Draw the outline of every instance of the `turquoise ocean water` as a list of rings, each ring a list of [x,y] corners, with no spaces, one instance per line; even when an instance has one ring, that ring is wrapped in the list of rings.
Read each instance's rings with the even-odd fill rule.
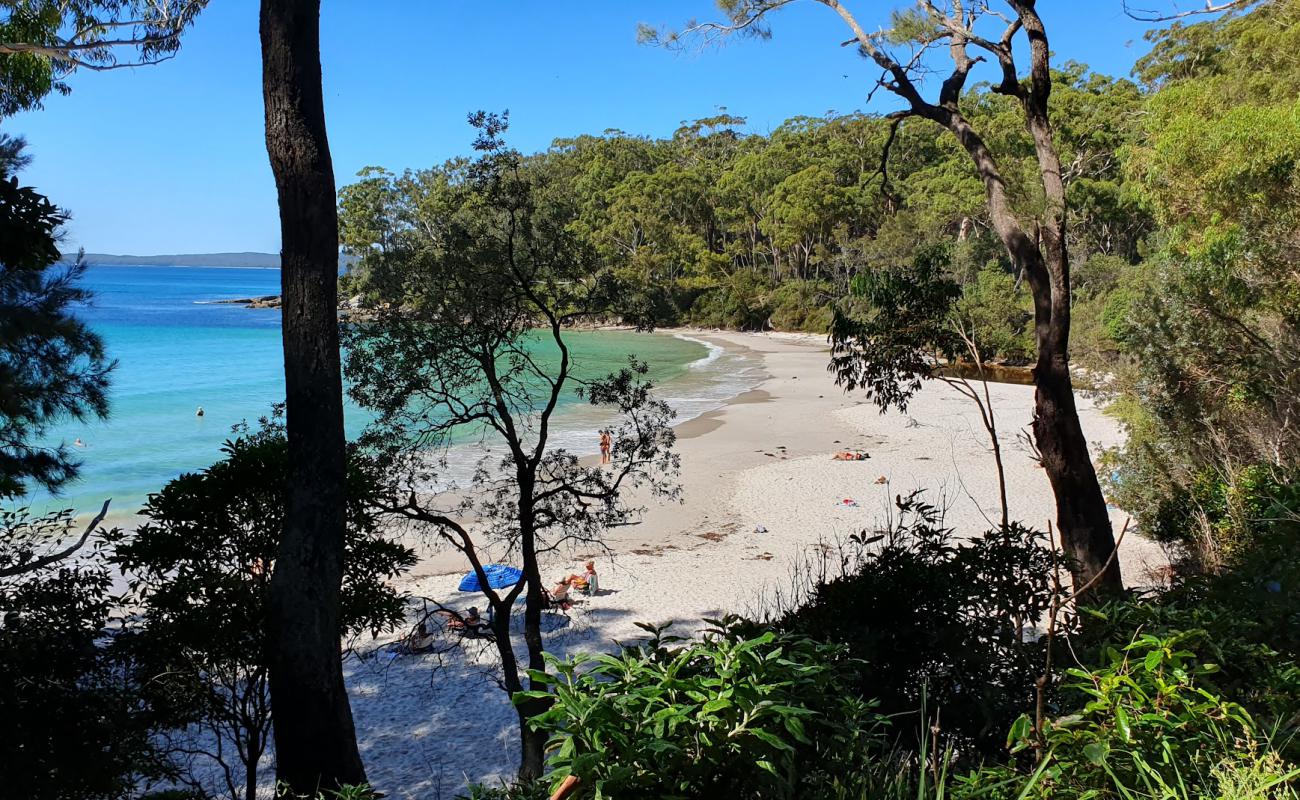
[[[36,493],[27,499],[34,509],[73,508],[80,512],[95,510],[110,496],[115,519],[137,512],[148,494],[183,472],[200,469],[216,460],[234,424],[264,415],[284,397],[279,312],[212,303],[216,300],[279,293],[279,270],[262,269],[141,266],[91,266],[83,281],[95,294],[95,303],[77,312],[105,339],[110,356],[118,361],[110,392],[111,414],[108,422],[67,422],[56,427],[50,439],[70,443],[80,438],[85,447],[74,448],[83,461],[81,478],[56,499]],[[621,366],[631,353],[648,362],[660,393],[685,419],[707,411],[755,383],[760,368],[752,358],[684,336],[601,331],[571,333],[568,338],[579,370],[588,375],[603,374]],[[555,444],[586,453],[596,451],[595,427],[602,419],[571,396],[556,422]],[[355,436],[367,422],[365,411],[349,404],[346,413],[349,436]],[[467,465],[478,457],[467,449],[451,458]],[[204,417],[194,414],[202,405]]]

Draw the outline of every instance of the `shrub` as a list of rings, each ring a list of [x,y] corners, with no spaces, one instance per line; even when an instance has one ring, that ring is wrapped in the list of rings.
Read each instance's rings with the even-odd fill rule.
[[[689,318],[690,323],[700,326],[745,330],[763,330],[771,327],[773,285],[765,277],[754,271],[745,270],[736,272],[720,281],[717,287],[701,294],[691,308]]]
[[[827,284],[813,281],[789,281],[777,287],[771,296],[771,324],[776,330],[791,331],[803,331],[815,333],[826,333],[830,330],[833,314],[830,302],[831,287]]]
[[[953,307],[953,317],[978,344],[984,359],[1000,358],[1020,363],[1031,360],[1035,352],[1032,321],[1033,316],[1028,291],[997,263],[993,262],[978,273],[974,282],[962,287],[962,294]]]
[[[1050,597],[1051,557],[1039,533],[1014,524],[964,543],[955,543],[952,531],[942,525],[940,511],[914,495],[896,500],[899,513],[892,525],[874,535],[854,537],[859,550],[842,575],[817,583],[806,603],[777,622],[781,629],[845,646],[857,665],[851,686],[858,696],[878,700],[880,711],[888,715],[917,714],[925,692],[948,741],[961,752],[1002,753],[1009,724],[1033,702],[1035,681],[1042,672],[1043,644],[1025,640],[1024,633],[1042,618]]]
[[[114,616],[118,600],[112,593],[113,578],[95,546],[62,561],[15,576],[0,577],[0,783],[0,796],[19,798],[95,799],[120,797],[138,782],[167,774],[165,762],[155,749],[153,735],[160,723],[156,708],[143,700],[142,675],[113,636],[120,620]],[[30,563],[32,554],[43,552],[74,537],[71,511],[33,518],[24,509],[0,512],[0,566]]]
[[[1219,665],[1201,660],[1189,646],[1205,636],[1204,631],[1186,631],[1164,636],[1141,634],[1123,648],[1106,647],[1099,666],[1070,668],[1064,697],[1078,702],[1073,712],[1048,721],[1039,741],[1025,717],[1012,730],[1016,750],[1043,746],[1042,766],[1024,789],[1036,796],[1062,799],[1156,797],[1161,798],[1239,797],[1244,798],[1293,797],[1285,783],[1296,776],[1267,744],[1247,709],[1217,693],[1210,681]],[[993,768],[976,774],[984,780],[997,777],[1003,770]],[[974,776],[963,782],[970,787],[979,784]]]
[[[117,534],[113,560],[128,578],[142,617],[123,642],[159,676],[150,686],[190,705],[189,716],[208,731],[209,739],[185,747],[186,754],[210,757],[222,773],[228,796],[255,796],[258,766],[270,738],[272,721],[269,688],[270,641],[267,628],[270,582],[282,530],[288,469],[287,442],[279,423],[269,420],[261,429],[226,442],[225,458],[201,472],[179,476],[150,498],[142,513],[147,520],[132,534]],[[375,467],[357,452],[351,452],[347,471],[348,513],[340,610],[342,635],[390,629],[405,618],[404,598],[386,582],[416,561],[412,550],[380,535],[373,500],[379,486]],[[240,763],[222,754],[235,751]]]
[[[823,797],[820,787],[855,769],[859,760],[881,741],[882,718],[850,691],[843,678],[847,660],[842,648],[772,631],[757,632],[754,626],[731,618],[714,624],[701,641],[681,645],[661,627],[641,626],[653,635],[649,642],[614,655],[579,656],[568,662],[552,660],[555,676],[535,675],[554,684],[554,704],[532,724],[550,734],[552,779],[556,785],[569,775],[581,777],[583,796],[628,798],[767,797]]]

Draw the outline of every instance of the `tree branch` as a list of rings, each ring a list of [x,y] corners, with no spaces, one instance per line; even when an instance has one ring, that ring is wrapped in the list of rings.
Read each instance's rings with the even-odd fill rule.
[[[99,513],[90,523],[76,542],[63,550],[40,558],[33,561],[4,568],[0,568],[0,578],[6,578],[37,571],[60,561],[70,556],[84,546],[106,515],[112,498],[105,501]]]

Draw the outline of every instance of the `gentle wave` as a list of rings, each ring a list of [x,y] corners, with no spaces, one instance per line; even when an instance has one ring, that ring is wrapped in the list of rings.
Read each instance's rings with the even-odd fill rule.
[[[751,353],[729,349],[707,341],[675,333],[676,338],[701,344],[710,350],[706,355],[686,365],[685,375],[668,384],[678,390],[669,396],[660,396],[675,412],[674,427],[722,407],[729,401],[758,385],[765,376],[760,359]],[[605,412],[589,406],[572,406],[557,413],[552,422],[549,440],[551,448],[565,450],[580,456],[596,455],[599,448],[599,430],[612,424],[614,419]],[[494,449],[468,443],[453,446],[446,452],[447,466],[436,489],[447,489],[455,485],[466,486],[479,462]],[[687,387],[680,384],[687,374],[691,384]],[[684,387],[693,390],[688,394],[680,392]]]
[[[714,343],[683,334],[678,333],[673,336],[681,340],[700,344],[706,347],[708,351],[706,355],[688,365],[687,369],[703,369],[716,361],[726,352],[724,348]]]

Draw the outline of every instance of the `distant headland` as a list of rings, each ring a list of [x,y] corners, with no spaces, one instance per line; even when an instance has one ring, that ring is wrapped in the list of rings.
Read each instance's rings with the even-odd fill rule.
[[[280,268],[280,255],[276,253],[250,252],[226,252],[222,253],[145,255],[122,255],[98,253],[84,253],[84,261],[91,265],[120,266],[183,266],[206,267],[271,268]],[[71,262],[76,259],[77,253],[63,253],[61,261]],[[344,269],[352,260],[346,256],[340,256],[340,270]]]
[[[247,267],[278,268],[280,264],[280,254],[256,252],[228,252],[224,253],[144,255],[119,255],[99,253],[84,253],[84,259],[87,264],[97,265],[189,266],[204,267]],[[69,262],[75,260],[77,253],[63,253],[62,261]]]

